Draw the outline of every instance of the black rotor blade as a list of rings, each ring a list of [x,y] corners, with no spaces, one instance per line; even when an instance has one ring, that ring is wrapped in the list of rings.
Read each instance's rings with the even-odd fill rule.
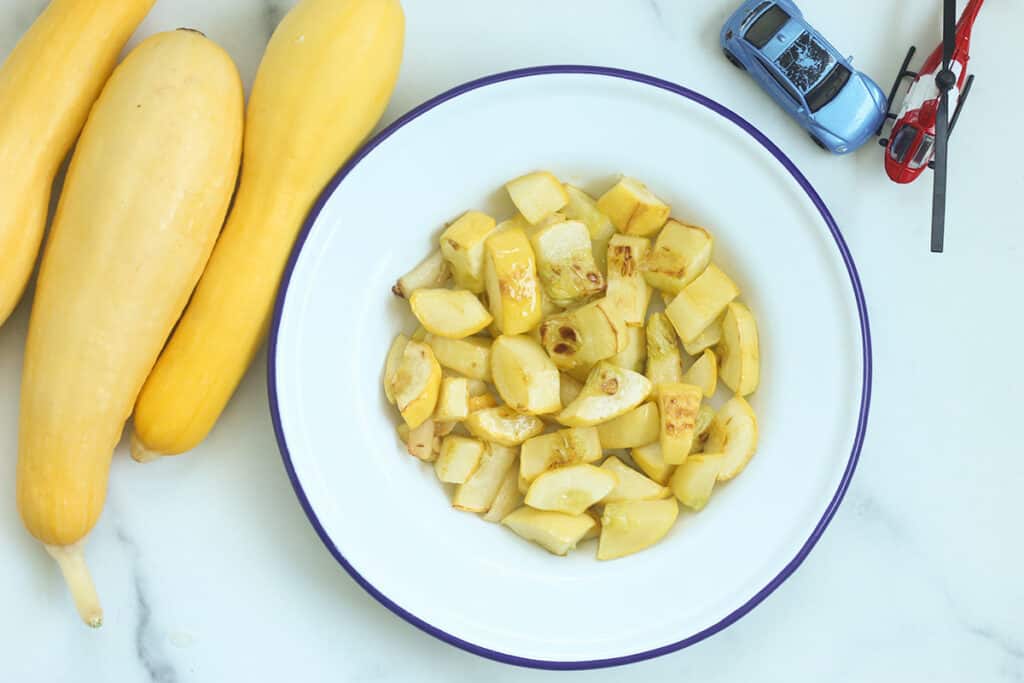
[[[939,104],[936,119],[936,134],[934,160],[934,175],[931,240],[931,252],[942,253],[944,246],[944,230],[947,184],[949,121],[949,91],[955,84],[950,68],[955,45],[956,0],[943,0],[943,55],[941,76],[946,77],[938,79],[940,91]]]
[[[948,69],[952,58],[955,45],[956,19],[956,0],[944,0],[943,11],[943,32],[942,36],[943,46],[943,67]]]
[[[975,75],[969,75],[962,90],[959,95],[957,105],[951,117],[949,126],[948,135],[951,136],[955,129],[958,120],[973,85]]]
[[[940,96],[936,122],[936,134],[934,158],[934,176],[931,239],[931,251],[935,253],[942,253],[944,244],[944,221],[945,217],[948,152],[948,92],[943,92]]]

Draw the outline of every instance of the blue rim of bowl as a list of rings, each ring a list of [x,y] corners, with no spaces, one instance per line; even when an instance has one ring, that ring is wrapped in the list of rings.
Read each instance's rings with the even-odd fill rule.
[[[871,336],[865,296],[853,258],[837,224],[821,197],[792,161],[768,138],[740,115],[704,95],[672,82],[639,72],[591,65],[547,65],[501,72],[463,83],[424,102],[397,119],[368,142],[342,166],[326,186],[313,206],[298,236],[279,287],[270,330],[268,360],[268,395],[273,426],[285,469],[305,514],[323,543],[338,562],[363,589],[393,613],[430,635],[473,654],[508,664],[550,670],[578,670],[624,665],[660,656],[685,648],[721,631],[742,618],[782,584],[802,563],[828,526],[843,498],[855,471],[865,436],[869,413],[872,378]],[[601,659],[570,661],[532,659],[485,648],[451,634],[427,622],[389,599],[347,561],[326,532],[307,498],[294,468],[281,423],[276,384],[276,353],[282,313],[291,277],[306,240],[326,202],[346,176],[379,145],[407,124],[447,101],[474,90],[511,80],[554,74],[590,74],[642,83],[676,94],[699,104],[731,121],[760,144],[776,158],[809,197],[829,229],[847,269],[857,306],[861,329],[863,372],[859,416],[853,446],[839,486],[810,536],[793,559],[762,589],[718,622],[677,642],[628,655]]]

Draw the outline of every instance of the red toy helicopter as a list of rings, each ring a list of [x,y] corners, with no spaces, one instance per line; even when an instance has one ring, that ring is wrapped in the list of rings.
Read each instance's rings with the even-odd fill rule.
[[[984,0],[970,0],[954,28],[955,0],[943,0],[943,39],[916,73],[906,69],[917,48],[911,46],[889,95],[890,108],[903,78],[912,78],[899,115],[887,111],[886,118],[895,120],[889,137],[879,141],[886,149],[884,160],[886,172],[895,183],[910,183],[921,175],[926,166],[935,169],[933,205],[931,251],[941,253],[943,246],[948,138],[955,126],[974,81],[974,76],[967,73],[971,32]],[[951,100],[955,108],[950,118],[949,110]]]

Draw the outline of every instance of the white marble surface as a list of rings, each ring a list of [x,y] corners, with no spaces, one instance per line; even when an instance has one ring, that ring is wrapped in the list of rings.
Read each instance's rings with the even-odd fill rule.
[[[718,53],[716,32],[735,2],[667,0],[405,0],[408,23],[406,60],[386,121],[451,85],[497,70],[542,63],[584,62],[638,69],[696,88],[745,114],[790,154],[827,200],[846,235],[864,279],[875,336],[875,389],[869,437],[851,490],[828,531],[800,570],[751,614],[723,633],[681,652],[624,669],[565,675],[579,680],[822,681],[1024,681],[1024,560],[1020,528],[1024,459],[1019,433],[1018,389],[1024,378],[1016,346],[1024,330],[1019,315],[1024,234],[1019,202],[1024,190],[1020,136],[1003,131],[1024,106],[1018,71],[1017,29],[1024,24],[1024,4],[1016,0],[990,0],[978,20],[972,65],[979,78],[954,143],[946,254],[928,254],[929,185],[898,187],[885,180],[876,146],[839,160],[822,153]],[[259,358],[212,436],[191,455],[141,467],[120,448],[113,467],[108,504],[87,551],[106,608],[106,626],[96,633],[78,623],[57,571],[38,545],[23,531],[14,506],[17,392],[28,309],[24,304],[0,333],[0,492],[1,603],[7,616],[0,625],[0,681],[129,681],[328,680],[361,681],[534,680],[560,675],[513,668],[468,655],[421,633],[375,603],[334,563],[304,519],[281,466],[266,408],[265,358]],[[858,65],[887,86],[910,41],[926,51],[936,42],[939,3],[926,0],[803,1],[804,9],[835,44],[856,55]],[[198,27],[229,50],[250,83],[268,34],[289,0],[160,0],[136,37],[179,26]],[[45,5],[44,0],[0,0],[0,58]]]

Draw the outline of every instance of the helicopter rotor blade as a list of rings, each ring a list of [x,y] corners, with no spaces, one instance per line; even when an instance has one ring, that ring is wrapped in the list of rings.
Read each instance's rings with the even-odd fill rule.
[[[931,252],[936,253],[942,253],[944,245],[944,226],[946,202],[948,151],[948,92],[941,92],[936,122],[936,134],[934,158],[934,176],[931,236]]]
[[[943,47],[943,68],[948,69],[954,52],[956,36],[956,0],[944,0],[943,9],[943,33],[942,37]]]
[[[934,179],[931,236],[931,252],[942,253],[944,246],[944,232],[947,186],[949,121],[949,92],[956,83],[950,68],[955,45],[956,0],[943,0],[943,54],[942,69],[937,80],[940,90],[938,111],[936,117],[936,133],[934,159]]]

